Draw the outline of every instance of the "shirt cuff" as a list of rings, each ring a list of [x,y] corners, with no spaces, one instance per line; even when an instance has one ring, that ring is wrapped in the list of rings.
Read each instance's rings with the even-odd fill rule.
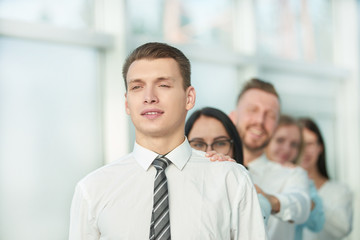
[[[289,203],[288,197],[284,196],[281,194],[273,194],[273,196],[274,196],[279,200],[280,204],[280,210],[278,213],[274,214],[274,216],[279,218],[284,221],[288,221],[293,220],[292,218],[291,209],[288,207]]]

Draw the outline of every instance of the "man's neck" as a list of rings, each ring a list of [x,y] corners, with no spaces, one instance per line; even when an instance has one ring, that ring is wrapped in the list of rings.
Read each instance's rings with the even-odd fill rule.
[[[184,134],[180,135],[174,135],[167,137],[162,136],[162,137],[143,136],[139,136],[137,133],[136,138],[136,142],[143,147],[144,147],[159,154],[163,155],[168,153],[183,143],[185,138]]]
[[[259,150],[255,151],[252,151],[244,147],[243,146],[244,161],[244,165],[246,166],[251,162],[258,158],[264,153],[264,149]]]

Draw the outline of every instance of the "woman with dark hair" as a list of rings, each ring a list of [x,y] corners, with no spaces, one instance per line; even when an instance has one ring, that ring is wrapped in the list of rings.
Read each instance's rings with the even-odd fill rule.
[[[300,118],[299,122],[303,128],[303,137],[307,139],[305,139],[305,145],[303,154],[301,160],[301,166],[308,171],[309,176],[314,179],[317,188],[320,188],[328,179],[329,181],[329,176],[327,172],[326,163],[326,154],[324,141],[320,130],[316,124],[312,119],[308,118]]]
[[[208,107],[195,111],[188,119],[185,126],[185,134],[188,138],[190,143],[193,148],[206,152],[212,150],[222,154],[227,155],[234,159],[238,163],[243,164],[243,160],[242,143],[236,128],[228,116],[220,110],[209,107]],[[206,131],[207,135],[203,136]]]
[[[308,173],[309,178],[313,180],[320,196],[322,198],[325,215],[325,222],[323,230],[319,233],[315,233],[305,230],[304,233],[304,239],[331,240],[342,239],[350,233],[352,229],[352,217],[353,213],[352,204],[352,194],[346,185],[335,181],[331,180],[327,172],[326,165],[325,143],[320,130],[316,123],[311,118],[300,118],[299,122],[302,127],[302,134],[304,143],[304,147],[301,155],[299,161],[300,164]]]
[[[226,155],[235,160],[238,164],[243,164],[243,160],[242,143],[237,130],[230,118],[223,112],[217,109],[208,107],[196,111],[189,117],[185,125],[185,134],[188,139],[191,146],[195,149],[206,152],[212,150],[221,154]],[[266,223],[271,212],[271,206],[269,202],[262,194],[258,194],[258,197],[265,223]]]

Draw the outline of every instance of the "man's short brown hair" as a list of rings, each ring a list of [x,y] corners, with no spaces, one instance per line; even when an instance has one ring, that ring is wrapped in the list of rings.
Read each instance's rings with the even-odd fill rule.
[[[253,78],[251,79],[245,83],[237,99],[237,102],[240,102],[239,101],[246,91],[253,89],[258,89],[263,91],[274,95],[280,100],[279,96],[276,90],[272,84],[268,82],[261,80],[257,78]]]
[[[126,77],[129,68],[132,63],[137,60],[146,59],[151,59],[149,60],[164,58],[170,58],[174,59],[177,63],[179,67],[181,75],[183,79],[183,86],[185,91],[191,84],[191,69],[190,62],[186,56],[178,49],[167,44],[163,43],[154,42],[150,42],[140,46],[133,51],[127,58],[123,66],[122,72],[126,90],[127,92],[127,81]]]

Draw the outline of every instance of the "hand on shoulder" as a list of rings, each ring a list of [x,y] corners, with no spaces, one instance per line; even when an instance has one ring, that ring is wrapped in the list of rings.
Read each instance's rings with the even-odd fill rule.
[[[218,153],[215,151],[209,151],[207,152],[206,152],[205,156],[210,158],[210,161],[227,161],[236,162],[235,160],[230,157],[230,156],[219,153]]]

